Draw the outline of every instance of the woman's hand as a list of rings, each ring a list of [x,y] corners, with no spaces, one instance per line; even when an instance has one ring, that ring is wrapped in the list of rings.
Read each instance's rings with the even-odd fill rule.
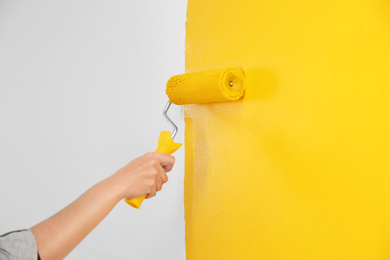
[[[146,198],[154,197],[158,191],[162,190],[162,185],[168,181],[168,177],[166,173],[172,170],[175,161],[174,157],[170,155],[161,153],[151,152],[137,158],[119,170],[113,175],[111,176],[118,184],[121,190],[121,197],[124,199],[141,196],[146,194]]]

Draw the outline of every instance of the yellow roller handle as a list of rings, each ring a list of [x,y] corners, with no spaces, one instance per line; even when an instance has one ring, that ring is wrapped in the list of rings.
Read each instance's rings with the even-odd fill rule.
[[[168,154],[172,154],[173,153],[182,146],[182,143],[176,143],[172,140],[170,131],[161,131],[159,136],[157,149],[154,151],[156,152]],[[139,209],[142,203],[145,198],[146,194],[145,195],[125,200],[129,205],[135,208]]]

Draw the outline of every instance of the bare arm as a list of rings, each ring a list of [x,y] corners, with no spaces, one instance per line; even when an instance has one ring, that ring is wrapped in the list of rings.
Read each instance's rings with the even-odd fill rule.
[[[156,195],[156,192],[162,190],[162,184],[168,180],[166,173],[172,169],[174,162],[174,156],[159,153],[149,153],[136,159],[106,179],[98,183],[65,208],[56,214],[31,228],[31,230],[37,242],[38,252],[43,260],[62,259],[68,254],[98,225],[121,199],[136,197],[147,194],[146,198],[150,198]]]

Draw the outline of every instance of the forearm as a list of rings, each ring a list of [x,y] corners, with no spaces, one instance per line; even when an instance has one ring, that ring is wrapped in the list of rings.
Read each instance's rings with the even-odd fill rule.
[[[148,153],[134,160],[111,176],[95,185],[68,206],[53,216],[31,228],[33,234],[37,243],[38,251],[43,260],[63,259],[68,254],[99,224],[115,206],[121,199],[137,197],[145,194],[147,199],[156,195],[156,192],[161,190],[162,186],[168,179],[166,173],[172,169],[174,162],[174,158],[170,155],[159,153]]]
[[[120,187],[117,180],[114,180],[118,176],[114,175],[95,185],[68,206],[48,219],[38,224],[31,228],[37,242],[38,252],[43,260],[62,259],[74,249],[106,216],[122,198]]]

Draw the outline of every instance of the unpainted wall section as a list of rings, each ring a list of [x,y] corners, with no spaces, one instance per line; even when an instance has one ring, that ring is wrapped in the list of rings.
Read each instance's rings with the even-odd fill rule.
[[[54,1],[40,0],[0,0],[0,235],[9,231],[33,226],[66,206],[97,182],[107,177],[136,157],[155,149],[160,131],[171,129],[161,113],[166,103],[165,83],[172,75],[184,73],[184,53],[186,1],[180,0],[151,1],[121,0],[106,1],[100,0]],[[141,210],[136,210],[122,201],[90,235],[68,256],[66,260],[104,259],[117,260],[129,259],[146,260],[156,259],[169,260],[185,260],[183,191],[184,173],[184,148],[175,153],[176,161],[175,167],[169,174],[169,181],[155,198],[143,202]],[[180,108],[173,108],[168,112],[173,121],[178,124],[179,130],[176,140],[184,140],[184,115]]]

